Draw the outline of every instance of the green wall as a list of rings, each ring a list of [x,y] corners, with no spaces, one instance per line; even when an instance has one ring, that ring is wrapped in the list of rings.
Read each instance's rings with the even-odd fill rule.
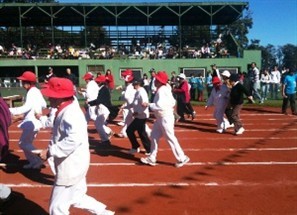
[[[165,70],[169,75],[173,71],[179,73],[182,68],[204,68],[206,72],[211,69],[210,65],[215,64],[219,67],[232,68],[237,68],[241,71],[247,71],[248,65],[252,62],[256,62],[259,68],[261,68],[261,51],[255,50],[245,50],[242,58],[224,58],[202,59],[161,59],[155,60],[141,59],[127,59],[97,60],[89,60],[85,59],[79,60],[50,60],[44,59],[32,60],[10,59],[0,59],[0,77],[5,77],[8,73],[10,77],[15,77],[19,75],[14,72],[9,73],[9,69],[16,68],[20,71],[24,71],[32,68],[36,73],[39,76],[46,74],[48,66],[57,67],[57,71],[60,66],[64,71],[66,67],[71,67],[81,78],[87,70],[89,66],[103,65],[104,70],[110,69],[115,77],[116,85],[123,84],[123,80],[120,79],[120,69],[130,68],[133,69],[141,69],[142,73],[147,73],[153,67],[156,71]],[[84,82],[80,79],[80,85],[84,85]]]

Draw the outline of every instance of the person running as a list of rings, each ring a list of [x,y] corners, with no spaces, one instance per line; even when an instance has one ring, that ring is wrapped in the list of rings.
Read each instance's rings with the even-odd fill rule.
[[[29,163],[23,166],[23,168],[28,169],[40,169],[43,164],[42,160],[36,155],[31,152],[36,148],[33,146],[33,142],[38,132],[42,126],[40,122],[36,117],[35,114],[42,113],[42,109],[46,108],[46,102],[43,97],[40,91],[36,86],[36,75],[31,71],[26,71],[20,76],[16,78],[22,81],[23,87],[27,92],[25,102],[22,106],[18,107],[11,108],[9,109],[12,115],[14,116],[23,114],[24,116],[23,120],[19,126],[23,131],[20,138],[19,143],[20,148],[23,150],[26,158]]]
[[[244,99],[244,93],[252,103],[254,103],[253,98],[247,89],[239,82],[239,78],[238,74],[234,74],[236,73],[230,75],[230,82],[232,86],[232,88],[230,94],[230,104],[233,110],[232,113],[232,118],[234,122],[234,129],[235,135],[239,135],[243,134],[245,130],[243,127],[243,125],[240,118],[240,112],[242,108]]]
[[[0,161],[6,156],[9,150],[9,138],[8,127],[10,126],[11,122],[11,116],[8,105],[7,104],[1,96],[0,94]]]
[[[137,131],[143,145],[147,154],[151,153],[150,152],[150,140],[146,131],[146,122],[149,116],[149,111],[148,107],[145,107],[141,105],[144,103],[148,103],[149,99],[146,90],[141,86],[143,81],[139,80],[134,80],[133,83],[134,88],[136,91],[135,96],[133,101],[129,106],[128,104],[125,108],[134,110],[133,111],[133,120],[128,126],[126,132],[132,146],[131,150],[129,152],[130,154],[134,154],[141,151],[139,147],[140,145],[137,140],[135,133],[135,131]]]
[[[216,120],[217,127],[216,131],[219,133],[223,133],[225,130],[225,128],[229,127],[229,123],[227,119],[224,118],[225,111],[227,106],[229,102],[229,90],[225,84],[222,84],[221,80],[216,76],[215,76],[212,81],[214,87],[209,98],[205,107],[205,110],[207,110],[209,106],[213,106],[215,107],[213,115]]]
[[[49,82],[49,86],[41,90],[42,94],[49,98],[50,106],[53,108],[57,108],[57,112],[52,131],[52,136],[48,148],[36,153],[44,160],[52,156],[56,172],[55,179],[50,200],[49,211],[49,215],[64,214],[69,214],[69,209],[71,206],[86,210],[93,214],[108,215],[113,215],[114,212],[106,209],[106,205],[87,195],[87,189],[86,176],[88,171],[90,160],[90,155],[88,138],[87,123],[84,115],[80,107],[73,97],[74,95],[73,84],[69,79],[63,78],[52,78]]]
[[[176,103],[171,91],[171,87],[167,84],[168,80],[168,77],[165,71],[159,71],[155,77],[156,79],[155,84],[157,88],[156,94],[153,103],[145,103],[141,104],[145,107],[149,107],[153,111],[156,118],[152,130],[150,138],[151,138],[151,148],[149,157],[144,157],[140,159],[141,162],[148,165],[155,166],[157,161],[158,146],[160,138],[164,136],[167,142],[170,146],[175,157],[178,162],[174,165],[177,167],[181,167],[188,163],[190,159],[186,156],[179,143],[174,133],[174,121],[175,123],[174,114],[174,107]]]
[[[101,139],[101,144],[105,144],[109,145],[110,143],[110,139],[113,135],[114,133],[107,125],[107,121],[111,111],[108,109],[112,107],[110,91],[108,87],[106,85],[106,76],[102,75],[98,76],[95,80],[97,84],[98,82],[99,89],[98,94],[96,100],[90,101],[89,100],[88,105],[91,107],[95,106],[96,108],[95,114],[96,114],[95,126],[97,131],[98,132]]]
[[[86,88],[80,88],[82,89],[77,92],[82,95],[86,100],[85,108],[86,112],[85,116],[88,123],[91,120],[95,121],[96,120],[95,107],[96,106],[90,107],[88,104],[89,101],[97,100],[96,99],[98,95],[99,88],[97,84],[94,79],[94,75],[90,72],[87,72],[83,77],[86,83]]]

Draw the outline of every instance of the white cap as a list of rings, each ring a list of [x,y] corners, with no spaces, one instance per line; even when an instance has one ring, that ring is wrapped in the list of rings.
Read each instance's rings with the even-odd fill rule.
[[[186,79],[186,77],[184,73],[182,73],[178,75],[179,78]]]
[[[4,184],[0,184],[0,200],[6,200],[10,194],[11,193],[11,189],[5,185]]]
[[[228,70],[224,70],[221,74],[221,75],[226,77],[229,78],[231,74],[230,73]]]

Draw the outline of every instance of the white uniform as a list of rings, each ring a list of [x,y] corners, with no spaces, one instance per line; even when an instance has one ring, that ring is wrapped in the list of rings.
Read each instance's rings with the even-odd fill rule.
[[[216,120],[217,126],[217,131],[221,133],[220,131],[222,131],[230,126],[230,124],[227,119],[224,118],[225,111],[229,101],[229,91],[228,87],[224,84],[222,84],[219,90],[216,90],[214,87],[212,90],[209,98],[208,99],[206,106],[213,106],[215,107],[213,115]]]
[[[136,91],[133,86],[132,83],[129,83],[126,87],[125,92],[124,90],[123,98],[125,102],[124,106],[130,106],[133,102],[135,95]],[[124,125],[120,133],[124,135],[125,137],[127,136],[126,131],[127,127],[133,120],[133,111],[131,108],[127,109],[124,108],[123,111]]]
[[[73,102],[60,111],[56,117],[53,129],[53,134],[49,148],[49,155],[54,158],[55,172],[56,170],[55,182],[51,196],[49,213],[52,215],[68,215],[70,206],[88,210],[91,214],[101,214],[105,210],[106,206],[95,199],[87,195],[86,175],[89,167],[90,157],[87,128],[87,123],[83,114],[79,106],[76,102]]]
[[[41,161],[40,157],[30,152],[36,148],[33,145],[33,141],[36,136],[38,132],[42,126],[39,120],[35,116],[36,113],[42,113],[42,109],[46,107],[46,102],[43,97],[39,89],[35,87],[31,87],[28,91],[26,97],[25,102],[21,107],[10,108],[11,115],[17,115],[24,114],[24,120],[20,123],[18,127],[20,127],[23,131],[19,141],[19,146],[24,152],[26,158],[29,162],[29,165],[33,166],[37,165],[41,165],[42,161]]]
[[[164,135],[166,139],[171,148],[174,155],[178,162],[184,161],[187,157],[181,147],[174,133],[174,121],[175,123],[174,114],[174,107],[176,102],[172,94],[171,89],[169,85],[163,85],[157,90],[154,98],[154,102],[149,104],[149,106],[154,113],[156,118],[156,120],[153,126],[151,134],[151,153],[149,157],[154,163],[156,160],[158,149],[158,145],[159,139]]]
[[[97,99],[99,88],[98,84],[93,80],[92,80],[88,82],[86,86],[86,91],[82,93],[83,97],[88,101],[92,101]],[[91,108],[89,105],[86,111],[86,119],[88,123],[91,118],[94,122],[95,121],[97,116],[96,115],[95,106],[92,106]]]

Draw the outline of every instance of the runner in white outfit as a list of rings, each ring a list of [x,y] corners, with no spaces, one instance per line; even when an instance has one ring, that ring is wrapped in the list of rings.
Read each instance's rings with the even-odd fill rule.
[[[63,78],[52,78],[49,82],[49,87],[41,90],[43,94],[49,98],[51,107],[58,109],[54,123],[51,141],[47,149],[40,152],[39,155],[44,160],[49,157],[53,157],[56,172],[54,184],[50,201],[49,211],[50,215],[68,215],[71,206],[87,210],[92,214],[111,215],[115,213],[105,209],[106,205],[87,195],[87,190],[86,177],[89,166],[90,158],[87,127],[87,123],[79,105],[74,100],[73,96],[74,94],[73,85],[70,80]]]
[[[156,120],[153,126],[150,138],[151,138],[151,154],[145,158],[141,158],[141,162],[152,166],[156,166],[156,160],[158,149],[158,145],[159,139],[164,135],[166,139],[171,148],[174,155],[177,160],[176,167],[181,167],[190,160],[184,153],[174,133],[174,123],[175,121],[174,116],[174,112],[175,100],[172,95],[171,88],[167,83],[168,79],[166,72],[160,70],[155,76],[155,84],[157,88],[153,103],[143,103],[144,106],[148,106],[155,114]]]
[[[46,102],[43,97],[39,89],[35,86],[36,80],[36,76],[33,72],[29,71],[25,71],[20,77],[17,77],[17,79],[22,80],[23,86],[27,91],[25,102],[22,106],[13,108],[9,108],[12,115],[19,115],[24,114],[24,118],[22,122],[19,126],[23,131],[19,141],[19,146],[24,152],[25,156],[29,163],[29,164],[24,165],[24,168],[29,169],[40,169],[43,163],[41,159],[36,155],[31,152],[36,149],[33,145],[33,142],[38,132],[42,126],[39,120],[35,116],[36,113],[42,113],[42,109],[46,107]]]
[[[86,83],[86,88],[79,91],[77,92],[80,94],[85,98],[87,102],[91,101],[96,100],[96,99],[98,95],[99,87],[95,81],[94,78],[93,74],[91,72],[87,72],[83,77],[87,84]],[[96,115],[95,106],[90,107],[87,103],[85,106],[86,112],[86,114],[85,114],[87,122],[88,122],[91,120],[95,121],[97,116]]]

